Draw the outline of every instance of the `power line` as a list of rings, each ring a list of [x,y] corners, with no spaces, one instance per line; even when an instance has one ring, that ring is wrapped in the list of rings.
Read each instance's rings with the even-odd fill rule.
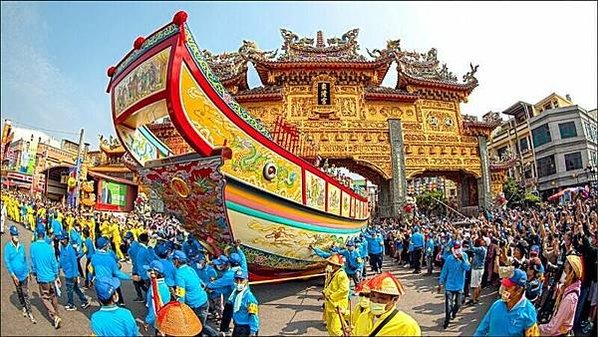
[[[79,135],[79,132],[73,132],[58,130],[48,129],[30,125],[24,123],[11,121],[13,124],[18,127],[24,127],[42,131],[60,134],[77,135]]]

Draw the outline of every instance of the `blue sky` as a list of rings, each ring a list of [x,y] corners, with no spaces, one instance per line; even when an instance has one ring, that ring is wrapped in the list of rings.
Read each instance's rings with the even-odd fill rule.
[[[275,49],[281,46],[280,28],[287,28],[302,36],[314,37],[318,30],[323,30],[325,37],[338,36],[355,27],[360,28],[359,42],[362,50],[383,47],[386,40],[400,38],[402,48],[424,52],[433,47],[438,48],[438,58],[460,77],[469,70],[469,62],[481,65],[478,72],[480,85],[470,97],[470,103],[461,106],[464,113],[480,115],[490,110],[501,111],[520,99],[534,103],[551,93],[570,94],[575,102],[590,110],[597,106],[597,23],[595,2],[575,3],[505,3],[431,3],[313,3],[211,2],[163,3],[149,2],[21,3],[1,2],[1,118],[9,118],[18,123],[77,133],[81,126],[86,130],[86,141],[97,144],[97,135],[114,133],[110,116],[106,69],[122,58],[131,48],[135,37],[146,36],[169,21],[179,9],[189,13],[188,23],[201,47],[217,52],[237,50],[243,40],[254,40],[263,49]],[[392,85],[394,70],[385,83]],[[253,78],[252,85],[259,85]]]

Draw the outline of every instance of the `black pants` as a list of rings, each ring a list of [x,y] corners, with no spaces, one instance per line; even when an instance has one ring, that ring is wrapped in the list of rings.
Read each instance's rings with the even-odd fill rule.
[[[55,255],[57,260],[58,260],[60,256],[59,241],[55,236],[53,239],[54,249]],[[53,235],[57,235],[56,233]]]
[[[250,326],[248,325],[236,325],[235,323],[234,328],[232,334],[233,337],[244,337],[249,336],[250,332]],[[256,337],[258,335],[257,331],[256,333]]]
[[[133,282],[137,296],[137,298],[141,298],[142,299],[144,298],[143,295],[142,291],[146,293],[147,293],[148,289],[148,284],[142,279],[138,281],[133,281]]]
[[[381,272],[382,268],[382,253],[378,253],[380,254],[369,254],[370,258],[370,265],[373,271],[376,272]]]
[[[224,308],[220,326],[220,331],[223,332],[229,332],[230,328],[229,328],[231,320],[232,320],[233,312],[233,304],[227,301],[224,306]]]
[[[422,248],[418,248],[413,251],[413,260],[414,258],[413,264],[416,273],[417,273],[421,272],[421,268],[422,254],[423,250]]]

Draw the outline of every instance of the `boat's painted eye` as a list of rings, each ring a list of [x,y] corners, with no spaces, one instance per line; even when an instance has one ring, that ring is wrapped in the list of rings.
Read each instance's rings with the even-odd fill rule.
[[[263,171],[263,175],[266,180],[270,181],[275,178],[275,177],[277,173],[277,167],[272,163],[267,163],[264,167]]]

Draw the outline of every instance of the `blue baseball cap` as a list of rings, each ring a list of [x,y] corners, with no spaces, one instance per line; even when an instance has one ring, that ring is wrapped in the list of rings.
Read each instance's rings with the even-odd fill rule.
[[[124,237],[125,239],[129,239],[134,237],[132,232],[131,231],[127,231]]]
[[[154,249],[155,252],[157,256],[161,258],[165,258],[168,254],[169,251],[167,246],[165,244],[161,243],[157,245],[156,245]]]
[[[244,271],[239,269],[235,272],[234,277],[236,279],[240,279],[244,280],[248,279],[248,275]]]
[[[109,240],[106,238],[102,236],[96,239],[96,246],[98,249],[102,249],[106,247],[106,246],[110,244]]]
[[[106,301],[110,299],[114,293],[120,286],[120,282],[118,278],[112,277],[101,277],[96,279],[95,284],[95,288],[98,299],[102,301]]]
[[[44,225],[40,223],[41,224],[37,224],[36,228],[36,232],[38,235],[43,234],[47,233],[46,232],[46,229]]]
[[[505,286],[506,287],[511,287],[515,285],[522,287],[525,287],[527,280],[527,276],[526,272],[525,272],[520,269],[514,269],[513,274],[511,277],[502,279],[501,284]]]
[[[241,256],[237,253],[234,253],[230,254],[229,258],[228,258],[231,263],[234,264],[240,264],[241,260]]]
[[[455,240],[453,243],[453,248],[457,249],[461,248],[461,242],[459,240]]]
[[[10,225],[9,231],[12,236],[18,236],[18,230],[16,226],[12,225],[11,227]]]
[[[533,253],[537,255],[539,253],[540,249],[541,248],[537,245],[532,245],[530,249],[530,256]]]
[[[186,254],[183,251],[179,250],[175,250],[172,257],[173,260],[178,260],[184,262],[186,262],[187,258]]]
[[[218,258],[213,261],[214,265],[223,265],[228,263],[229,262],[228,258],[224,255],[220,255]]]
[[[158,260],[154,260],[149,264],[151,265],[145,265],[143,266],[144,270],[153,270],[158,272],[161,274],[165,273],[164,272],[163,264],[159,261]]]
[[[354,246],[355,244],[353,240],[348,240],[346,244],[347,247]]]

